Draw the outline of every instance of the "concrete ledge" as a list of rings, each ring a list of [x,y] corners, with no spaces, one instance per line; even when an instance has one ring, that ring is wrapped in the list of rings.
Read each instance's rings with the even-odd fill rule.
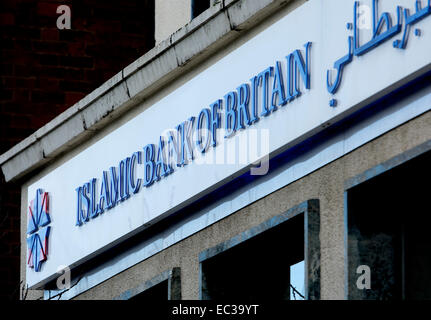
[[[70,150],[126,111],[135,106],[147,96],[176,78],[191,66],[190,61],[198,63],[202,57],[215,52],[237,37],[241,31],[252,28],[266,17],[291,2],[300,0],[226,0],[218,2],[168,38],[124,69],[78,102],[27,138],[0,156],[0,165],[4,174],[6,181],[16,180],[47,164],[61,154]]]

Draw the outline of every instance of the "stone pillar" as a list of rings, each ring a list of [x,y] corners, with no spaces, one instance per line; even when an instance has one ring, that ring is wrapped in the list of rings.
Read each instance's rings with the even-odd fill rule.
[[[157,44],[166,39],[173,33],[182,27],[186,24],[191,20],[191,0],[155,0],[155,40]]]

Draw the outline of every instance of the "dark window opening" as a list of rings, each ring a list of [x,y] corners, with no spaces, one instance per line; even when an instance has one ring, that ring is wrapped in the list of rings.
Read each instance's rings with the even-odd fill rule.
[[[290,266],[304,260],[304,224],[302,214],[286,222],[214,257],[202,263],[202,273],[205,274],[207,298],[212,299],[234,299],[239,297],[246,300],[290,300]]]
[[[193,19],[198,16],[203,12],[209,8],[211,4],[211,0],[192,0],[192,4],[191,2],[192,8],[192,19]]]
[[[152,301],[181,300],[181,272],[180,268],[173,268],[162,273],[152,279],[142,283],[136,287],[128,290],[124,292],[119,296],[114,299],[119,300],[125,300]]]
[[[137,301],[163,301],[168,300],[168,280],[166,280],[130,298],[130,300]]]
[[[202,300],[225,299],[240,299],[246,301],[269,300],[303,300],[304,298],[319,299],[320,295],[320,253],[318,200],[312,200],[317,209],[299,212],[294,208],[282,216],[273,218],[259,226],[251,229],[226,242],[207,250],[201,254],[201,296]]]
[[[430,210],[428,202],[430,189],[428,185],[431,178],[429,166],[431,162],[431,152],[427,152],[378,176],[358,185],[347,191],[348,215],[348,229],[349,299],[375,299],[379,300],[420,299],[431,299],[431,238],[428,233],[431,220]],[[358,289],[357,279],[362,274],[356,273],[359,265],[367,265],[370,269],[371,289]]]

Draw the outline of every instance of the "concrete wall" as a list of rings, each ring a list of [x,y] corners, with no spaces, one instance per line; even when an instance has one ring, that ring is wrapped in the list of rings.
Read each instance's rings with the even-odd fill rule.
[[[173,33],[182,27],[186,24],[191,20],[191,0],[155,0],[155,39],[157,44],[166,39]]]
[[[320,237],[321,243],[321,299],[344,299],[345,291],[344,230],[344,182],[349,179],[375,166],[431,139],[431,111],[412,120],[305,177],[256,202],[185,240],[159,253],[110,279],[90,290],[78,296],[77,299],[111,299],[170,268],[181,267],[182,293],[183,299],[198,299],[199,289],[199,263],[198,256],[201,251],[208,249],[279,214],[308,199],[316,198],[320,199],[321,231]]]

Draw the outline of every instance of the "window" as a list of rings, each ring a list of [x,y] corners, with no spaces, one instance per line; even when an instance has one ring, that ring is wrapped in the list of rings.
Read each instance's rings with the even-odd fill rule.
[[[305,299],[304,292],[305,278],[304,280],[305,267],[304,260],[301,261],[291,266],[290,267],[290,300],[303,300]]]
[[[177,300],[181,300],[181,285],[180,268],[173,268],[173,269],[166,271],[152,279],[141,284],[137,287],[126,291],[116,298],[116,300],[125,300],[148,301],[156,301]]]
[[[369,299],[386,300],[409,299],[431,299],[431,239],[429,232],[431,217],[428,203],[429,191],[431,152],[428,151],[390,169],[347,190],[348,238],[348,299]],[[357,268],[362,265],[368,266],[370,271],[370,289],[357,285],[358,278],[362,273],[357,272]],[[373,169],[386,168],[395,161],[392,160]],[[403,155],[398,159],[404,159]]]
[[[309,298],[318,300],[320,296],[320,247],[319,236],[320,220],[317,200],[311,200],[263,223],[263,224],[249,230],[226,242],[202,252],[200,256],[201,298],[205,300],[214,299],[239,299],[248,301],[259,300],[284,300]]]
[[[168,280],[165,280],[131,297],[129,300],[138,301],[161,301],[168,300]]]
[[[211,4],[211,1],[215,1],[213,0],[192,0],[191,4],[192,6],[192,19],[193,19],[198,16],[203,12],[209,8]]]

